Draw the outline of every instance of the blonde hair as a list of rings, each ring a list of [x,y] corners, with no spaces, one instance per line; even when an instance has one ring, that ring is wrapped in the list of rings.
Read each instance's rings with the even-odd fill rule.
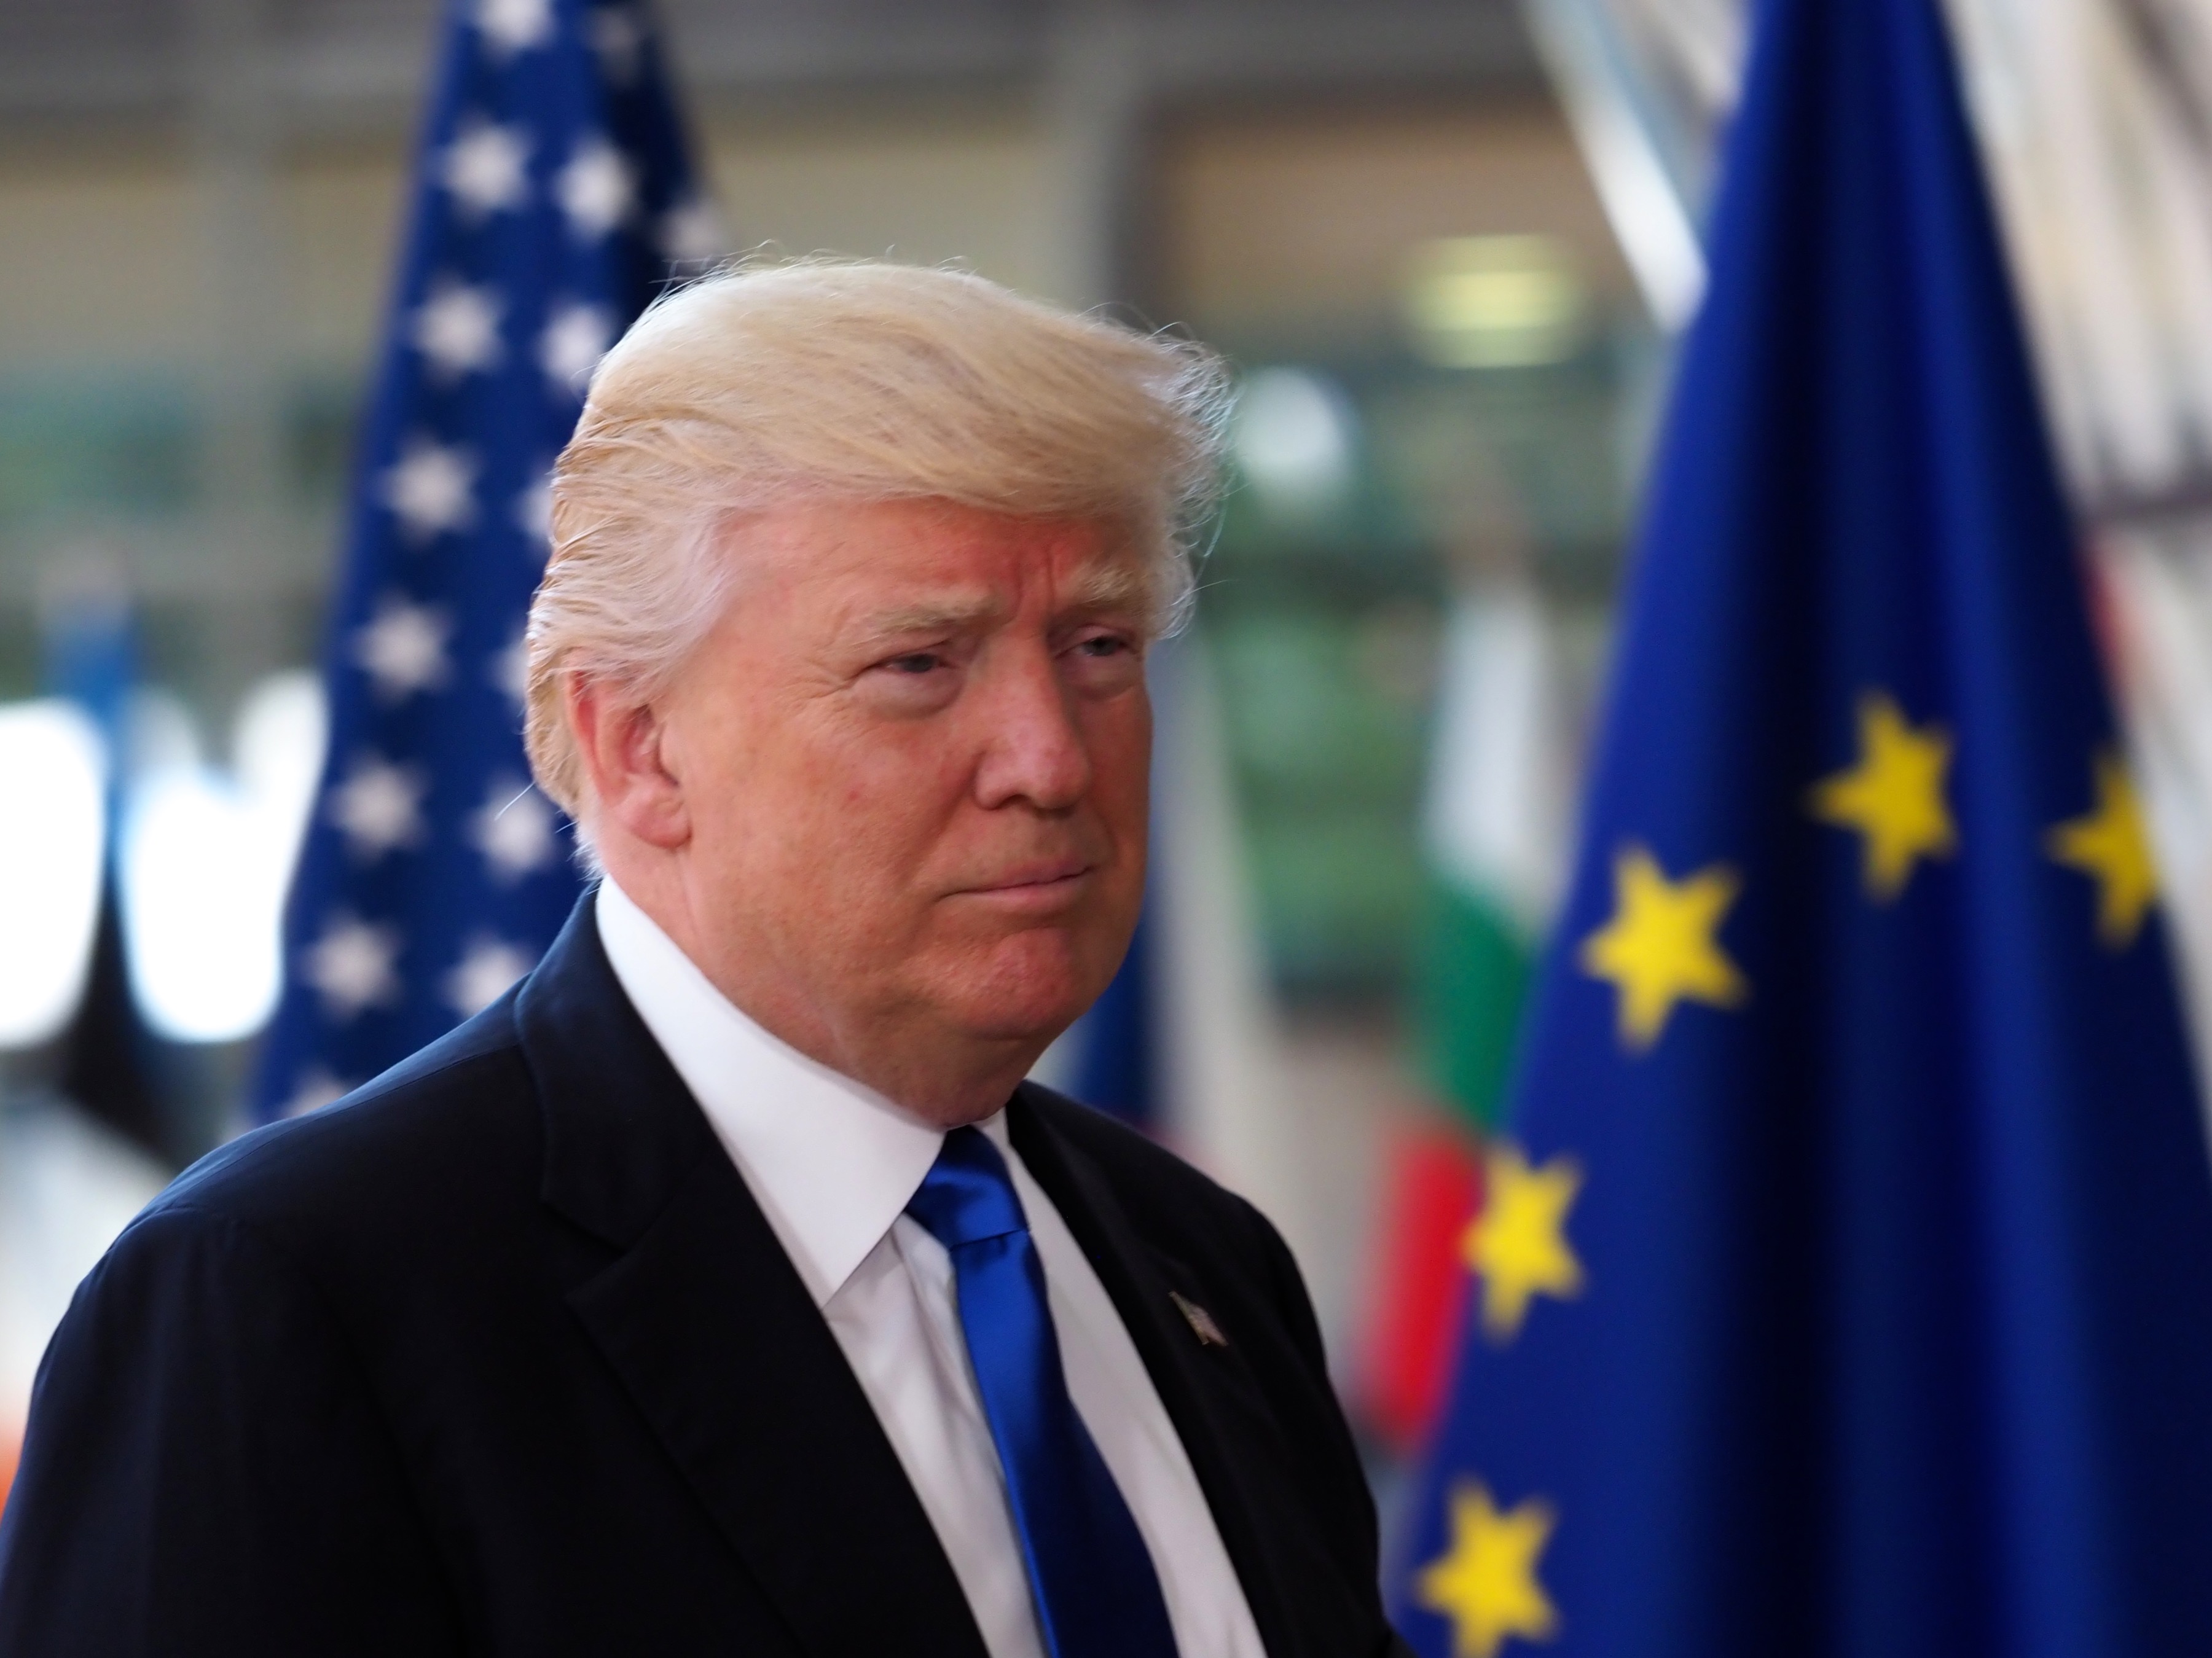
[[[732,517],[805,497],[860,501],[933,498],[1020,515],[1089,518],[1114,524],[1150,563],[1158,627],[1171,629],[1187,610],[1193,583],[1188,540],[1213,504],[1230,392],[1221,361],[1201,346],[1054,309],[966,272],[878,263],[811,261],[726,269],[668,295],[651,307],[598,367],[579,424],[552,474],[551,556],[527,621],[526,744],[540,787],[573,815],[588,803],[561,689],[574,671],[612,679],[642,698],[656,695],[720,617],[727,574],[719,532]]]

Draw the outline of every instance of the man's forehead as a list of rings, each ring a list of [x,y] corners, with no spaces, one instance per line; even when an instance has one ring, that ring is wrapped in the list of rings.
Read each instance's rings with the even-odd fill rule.
[[[779,591],[836,636],[978,624],[1042,605],[1054,616],[1089,612],[1133,615],[1147,625],[1157,618],[1158,573],[1124,527],[1110,521],[1080,519],[1024,519],[939,501],[859,503],[804,501],[732,521],[726,531],[738,579],[736,591]]]
[[[1006,619],[1026,604],[1043,600],[1053,614],[1145,610],[1152,604],[1152,584],[1144,566],[1129,553],[1102,550],[1070,568],[1034,568],[1023,572],[1027,580],[989,580],[971,573],[886,569],[854,571],[842,607],[854,623],[874,631],[901,631],[951,624],[971,624]]]

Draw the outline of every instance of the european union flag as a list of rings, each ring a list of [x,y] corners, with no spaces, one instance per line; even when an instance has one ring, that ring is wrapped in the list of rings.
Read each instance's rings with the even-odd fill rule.
[[[1710,294],[1685,351],[1638,556],[1574,887],[1525,1037],[1511,1120],[1465,1253],[1480,1281],[1451,1416],[1433,1451],[1396,1591],[1404,1629],[1420,1651],[1476,1658],[1528,1649],[1615,1658],[2170,1655],[2212,1653],[2212,1175],[2142,822],[2085,618],[2084,582],[1936,0],[1765,0],[1716,211]]]
[[[331,714],[330,757],[287,914],[285,993],[266,1043],[258,1105],[264,1117],[313,1107],[374,1075],[486,1005],[534,963],[574,905],[579,888],[557,812],[532,788],[520,744],[523,618],[545,561],[548,469],[573,430],[589,371],[674,272],[720,252],[714,214],[693,189],[683,135],[645,13],[636,0],[456,0],[419,159],[412,215],[381,374],[367,422],[325,667]]]

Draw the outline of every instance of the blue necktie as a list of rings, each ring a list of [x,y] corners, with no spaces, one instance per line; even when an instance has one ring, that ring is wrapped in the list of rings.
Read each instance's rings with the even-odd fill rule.
[[[1176,1658],[1176,1649],[1158,1577],[1134,1520],[1067,1392],[1042,1265],[1001,1153],[980,1130],[954,1128],[906,1212],[948,1248],[955,1272],[958,1310],[984,1410],[1005,1474],[1012,1515],[1047,1649],[1052,1658]]]

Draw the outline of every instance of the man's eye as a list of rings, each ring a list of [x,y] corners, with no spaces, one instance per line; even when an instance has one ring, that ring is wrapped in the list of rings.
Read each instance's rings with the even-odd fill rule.
[[[1095,658],[1108,658],[1127,653],[1132,648],[1129,641],[1117,635],[1098,635],[1081,641],[1075,648],[1086,656]]]
[[[879,665],[893,672],[917,677],[929,673],[944,665],[943,656],[932,653],[909,653],[887,660]]]

